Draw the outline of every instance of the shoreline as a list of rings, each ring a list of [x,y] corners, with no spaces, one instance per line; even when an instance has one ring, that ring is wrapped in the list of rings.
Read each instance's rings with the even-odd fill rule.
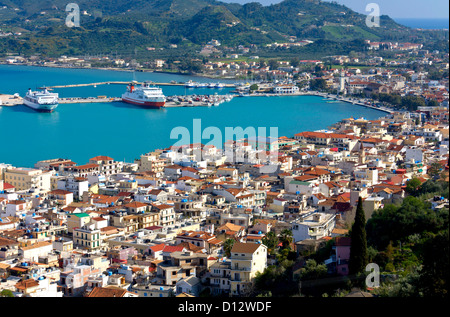
[[[358,100],[356,101],[349,98],[341,97],[331,94],[323,93],[315,91],[311,91],[309,92],[305,92],[286,94],[275,94],[271,93],[257,94],[252,94],[241,96],[244,97],[278,97],[301,96],[315,96],[324,98],[328,98],[332,101],[349,103],[360,106],[383,112],[390,114],[396,111],[383,107],[378,107],[366,104],[362,101]]]
[[[9,66],[37,67],[46,68],[66,69],[89,70],[99,70],[121,72],[125,72],[130,73],[134,72],[143,73],[150,73],[163,74],[183,76],[190,77],[196,77],[210,79],[218,79],[232,81],[243,81],[242,79],[238,79],[227,77],[215,76],[211,76],[200,74],[194,73],[196,74],[190,74],[179,72],[174,72],[154,70],[139,70],[127,69],[112,67],[75,67],[52,65],[43,65],[21,64],[16,64],[0,63],[0,65]]]
[[[387,113],[391,113],[395,111],[385,108],[379,108],[374,106],[368,105],[360,100],[356,101],[343,97],[341,97],[331,94],[314,91],[309,92],[304,92],[289,94],[276,94],[272,93],[256,94],[249,94],[244,97],[266,97],[295,96],[310,95],[323,97],[324,98],[332,98],[337,101],[346,102]],[[26,66],[31,67],[54,68],[64,69],[93,70],[98,70],[122,72],[135,72],[136,70],[125,69],[110,67],[112,68],[96,67],[87,68],[83,67],[70,67],[51,65],[40,65],[18,64],[0,64],[0,65],[13,66]],[[190,77],[195,77],[213,79],[213,77],[209,77],[204,75],[192,74],[191,75],[178,72],[175,73],[162,71],[144,70],[137,70],[137,72],[144,72],[160,74],[176,75]],[[49,86],[49,88],[65,88],[86,86],[108,84],[115,84],[120,82],[116,82],[108,82],[81,84],[73,84],[57,86]],[[161,85],[166,85],[181,86],[185,84],[177,82],[178,83],[158,83]],[[227,84],[228,88],[232,88],[236,86],[233,84]],[[218,77],[214,79],[233,80],[229,78],[222,78]]]

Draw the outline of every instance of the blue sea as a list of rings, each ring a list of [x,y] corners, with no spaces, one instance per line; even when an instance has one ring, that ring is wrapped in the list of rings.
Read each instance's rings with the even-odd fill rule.
[[[429,29],[449,29],[449,19],[447,18],[432,19],[410,18],[394,18],[394,20],[398,23],[408,27],[414,28]]]
[[[194,141],[194,119],[201,119],[201,132],[210,127],[217,127],[223,134],[222,144],[225,140],[225,128],[266,128],[268,137],[271,126],[278,129],[278,136],[291,136],[302,131],[324,129],[336,122],[348,117],[364,117],[368,119],[375,119],[385,115],[383,112],[342,102],[330,103],[320,97],[312,96],[286,96],[284,97],[237,97],[216,107],[188,107],[157,109],[145,109],[119,102],[109,103],[61,104],[53,113],[39,113],[25,106],[6,107],[0,105],[0,134],[2,138],[0,149],[0,163],[7,163],[20,167],[33,167],[36,161],[57,158],[71,159],[78,164],[86,164],[91,157],[99,155],[108,155],[117,160],[132,162],[142,154],[161,148],[166,148],[178,142],[180,138],[177,134],[171,135],[174,128],[179,127],[190,133],[190,141]],[[111,81],[133,81],[133,73],[115,71],[0,65],[0,93],[7,94],[19,93],[23,97],[28,88],[59,85]],[[126,87],[122,85],[103,85],[95,87],[64,88],[55,90],[62,97],[92,96],[105,95],[109,97],[121,95]],[[156,82],[185,82],[189,80],[208,82],[216,80],[179,75],[155,73],[135,73],[137,81],[150,80]],[[228,93],[230,89],[217,90],[209,89],[187,89],[183,87],[161,86],[165,95],[170,95]],[[206,135],[203,144],[211,143]]]

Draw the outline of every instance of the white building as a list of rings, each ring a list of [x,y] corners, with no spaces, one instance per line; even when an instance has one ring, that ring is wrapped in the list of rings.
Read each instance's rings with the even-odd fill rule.
[[[277,94],[294,94],[299,92],[299,87],[292,85],[284,85],[282,86],[277,86],[274,88],[274,92]]]
[[[292,230],[294,242],[302,241],[308,239],[317,240],[327,236],[331,236],[331,233],[335,226],[335,215],[326,213],[315,212],[313,213],[297,219],[292,222]]]

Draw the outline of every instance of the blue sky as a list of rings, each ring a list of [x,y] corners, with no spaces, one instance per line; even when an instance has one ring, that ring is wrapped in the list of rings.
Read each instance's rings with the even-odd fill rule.
[[[372,3],[377,3],[380,8],[380,13],[383,15],[388,15],[392,18],[449,18],[449,0],[333,0],[363,14],[367,13],[365,10],[367,4]],[[265,5],[281,2],[281,0],[221,0],[225,2],[241,3],[255,2],[259,2]]]

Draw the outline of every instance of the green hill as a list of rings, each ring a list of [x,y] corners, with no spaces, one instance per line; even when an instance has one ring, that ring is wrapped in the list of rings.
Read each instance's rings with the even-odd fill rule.
[[[210,0],[77,0],[81,13],[80,28],[69,28],[65,25],[67,0],[0,0],[0,22],[3,27],[14,27],[24,30],[22,37],[0,39],[0,52],[7,52],[11,51],[29,54],[39,53],[52,56],[64,54],[103,54],[115,51],[124,56],[141,52],[145,52],[147,47],[167,48],[171,44],[177,44],[179,55],[198,52],[202,46],[212,39],[217,39],[225,46],[249,45],[254,44],[261,47],[274,42],[287,42],[289,38],[306,39],[314,41],[336,42],[340,48],[347,43],[369,39],[373,40],[420,41],[427,35],[397,24],[387,16],[382,16],[380,27],[368,28],[365,23],[366,16],[355,12],[344,6],[335,3],[316,0],[287,0],[267,7],[255,2],[242,5]]]

